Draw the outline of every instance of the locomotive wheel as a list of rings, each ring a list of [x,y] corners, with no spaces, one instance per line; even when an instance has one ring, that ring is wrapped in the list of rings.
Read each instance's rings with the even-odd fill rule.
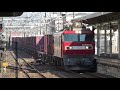
[[[56,65],[54,63],[54,57],[52,57],[52,65]]]
[[[61,58],[58,58],[58,66],[61,66]]]
[[[96,73],[97,71],[97,69],[94,69],[89,71],[92,73]]]
[[[50,65],[52,65],[52,56],[50,56]]]
[[[63,59],[61,57],[60,61],[62,67],[63,65]]]
[[[53,59],[51,55],[51,66],[53,63]]]
[[[57,66],[57,60],[55,56],[54,60],[55,62],[55,66]]]
[[[59,65],[58,62],[58,58],[56,58],[57,67]]]
[[[42,55],[42,64],[45,64],[45,55]]]
[[[50,56],[47,56],[47,63],[50,64]]]

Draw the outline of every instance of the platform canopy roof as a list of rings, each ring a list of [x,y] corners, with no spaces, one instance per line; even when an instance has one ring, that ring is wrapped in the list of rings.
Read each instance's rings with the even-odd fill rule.
[[[0,17],[11,17],[16,16],[20,16],[24,13],[22,12],[0,12]]]
[[[117,20],[119,20],[120,18],[120,12],[97,12],[86,16],[74,19],[72,19],[72,21],[81,20],[87,20],[87,22],[85,23],[90,24],[97,24],[101,23],[106,22]]]

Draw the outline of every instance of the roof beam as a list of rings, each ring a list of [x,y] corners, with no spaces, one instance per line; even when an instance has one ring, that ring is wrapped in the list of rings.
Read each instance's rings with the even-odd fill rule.
[[[22,12],[0,12],[0,17],[11,17],[16,16],[20,16],[24,13]]]

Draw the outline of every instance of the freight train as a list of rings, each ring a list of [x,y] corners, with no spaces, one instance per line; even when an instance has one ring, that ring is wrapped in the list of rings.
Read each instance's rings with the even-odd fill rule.
[[[97,65],[95,57],[94,59],[95,51],[95,45],[94,36],[94,32],[88,29],[84,30],[78,31],[75,31],[65,30],[57,33],[44,35],[31,37],[12,37],[12,41],[14,42],[18,42],[18,48],[23,50],[30,54],[36,58],[38,59],[39,58],[41,59],[43,63],[49,63],[49,64],[62,67],[67,70],[72,70],[89,71],[96,72],[97,68]]]

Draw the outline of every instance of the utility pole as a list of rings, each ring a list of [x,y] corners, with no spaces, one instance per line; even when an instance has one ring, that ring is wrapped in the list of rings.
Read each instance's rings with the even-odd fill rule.
[[[42,18],[42,13],[40,11],[40,19],[43,19]],[[41,20],[40,21],[40,36],[41,34]]]
[[[26,32],[24,32],[24,38],[26,36]]]
[[[63,31],[64,29],[64,23],[66,20],[66,14],[60,14],[62,15],[63,23]]]
[[[45,13],[45,17],[46,29],[46,35],[47,33],[47,20],[46,11]]]
[[[73,20],[75,17],[75,13],[73,11]]]
[[[15,77],[18,78],[18,42],[15,42],[15,49],[16,61],[15,59],[16,63],[15,61],[16,66]]]
[[[10,48],[11,42],[11,31],[8,33],[10,33],[9,38],[9,44],[8,48]]]

